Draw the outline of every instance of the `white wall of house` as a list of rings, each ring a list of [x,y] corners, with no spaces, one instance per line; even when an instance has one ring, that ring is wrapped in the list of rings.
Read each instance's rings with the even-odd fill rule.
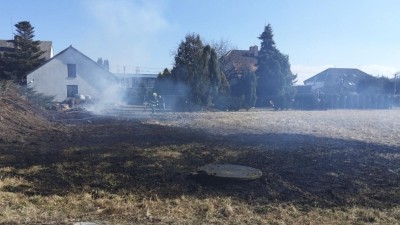
[[[27,80],[28,86],[33,87],[38,92],[55,97],[55,101],[64,101],[67,97],[67,85],[77,85],[78,89],[78,94],[83,95],[89,95],[93,98],[101,98],[103,94],[106,94],[107,89],[115,84],[115,77],[106,70],[101,67],[95,62],[72,47],[71,46],[55,56],[46,63],[34,71],[27,75]],[[76,65],[76,77],[68,77],[68,64]]]

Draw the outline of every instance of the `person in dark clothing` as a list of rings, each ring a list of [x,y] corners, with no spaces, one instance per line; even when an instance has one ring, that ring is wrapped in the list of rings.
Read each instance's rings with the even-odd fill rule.
[[[155,112],[156,108],[158,108],[158,97],[157,93],[153,93],[153,97],[151,101],[150,102],[151,107],[153,115]]]

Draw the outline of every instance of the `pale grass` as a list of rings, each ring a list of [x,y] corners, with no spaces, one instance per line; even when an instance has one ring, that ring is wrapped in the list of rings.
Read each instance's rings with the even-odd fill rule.
[[[24,170],[23,169],[19,170],[22,172],[20,173],[27,174],[31,174],[38,173],[44,169],[43,166],[39,165],[34,165]]]
[[[30,183],[26,180],[24,178],[18,177],[5,177],[0,180],[0,190],[1,190],[5,187],[15,187],[23,185],[30,186]]]
[[[89,193],[71,194],[64,196],[26,196],[20,194],[0,192],[0,223],[27,223],[57,221],[61,223],[86,220],[97,220],[102,218],[110,224],[129,224],[133,221],[140,224],[220,224],[350,224],[396,224],[400,218],[400,207],[391,208],[383,210],[360,207],[350,207],[342,208],[338,207],[325,209],[313,208],[306,212],[291,204],[267,204],[265,212],[255,210],[254,207],[232,197],[217,197],[201,199],[188,196],[183,196],[173,199],[159,199],[156,195],[139,201],[132,195],[118,195],[105,193],[104,197],[96,198]]]
[[[1,172],[8,173],[15,170],[15,169],[16,168],[7,166],[5,167],[0,167],[0,174]]]
[[[329,110],[327,111],[281,111],[277,112],[271,111],[266,111],[260,112],[256,111],[244,112],[215,112],[193,113],[182,114],[181,119],[167,122],[169,126],[186,127],[198,128],[214,134],[219,134],[228,135],[243,132],[250,134],[274,133],[309,134],[314,136],[334,138],[359,141],[396,146],[400,146],[399,138],[400,114],[400,110]]]

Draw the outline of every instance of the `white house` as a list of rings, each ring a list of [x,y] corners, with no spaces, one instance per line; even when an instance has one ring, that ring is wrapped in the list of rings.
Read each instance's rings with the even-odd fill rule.
[[[88,95],[94,98],[101,98],[102,94],[106,94],[107,89],[115,85],[116,77],[91,59],[71,46],[60,52],[38,68],[27,75],[27,85],[36,91],[43,94],[55,97],[55,101],[63,101],[71,97],[75,97],[77,94],[82,95]]]

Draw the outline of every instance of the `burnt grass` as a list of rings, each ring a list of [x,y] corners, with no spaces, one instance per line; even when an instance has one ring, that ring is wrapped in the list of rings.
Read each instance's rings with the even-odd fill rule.
[[[305,211],[315,207],[321,208],[353,206],[360,206],[383,209],[398,206],[400,202],[400,162],[398,146],[388,145],[357,140],[327,137],[311,134],[277,132],[269,131],[255,133],[239,131],[235,133],[221,131],[213,133],[195,126],[180,126],[173,122],[177,117],[160,116],[151,118],[127,119],[104,117],[76,121],[68,120],[58,123],[60,129],[56,129],[34,132],[20,141],[0,142],[0,168],[10,167],[14,169],[0,171],[0,177],[22,177],[33,185],[26,185],[3,187],[2,191],[42,196],[53,195],[63,196],[72,193],[89,192],[96,198],[108,193],[122,194],[131,192],[140,198],[157,195],[161,199],[172,199],[184,195],[202,199],[211,196],[228,196],[247,203],[263,213],[264,208],[260,206],[272,203],[290,203]],[[204,184],[189,175],[198,167],[209,163],[229,163],[250,166],[262,170],[263,174],[261,179],[247,183]],[[42,168],[37,170],[29,170],[35,167]]]

